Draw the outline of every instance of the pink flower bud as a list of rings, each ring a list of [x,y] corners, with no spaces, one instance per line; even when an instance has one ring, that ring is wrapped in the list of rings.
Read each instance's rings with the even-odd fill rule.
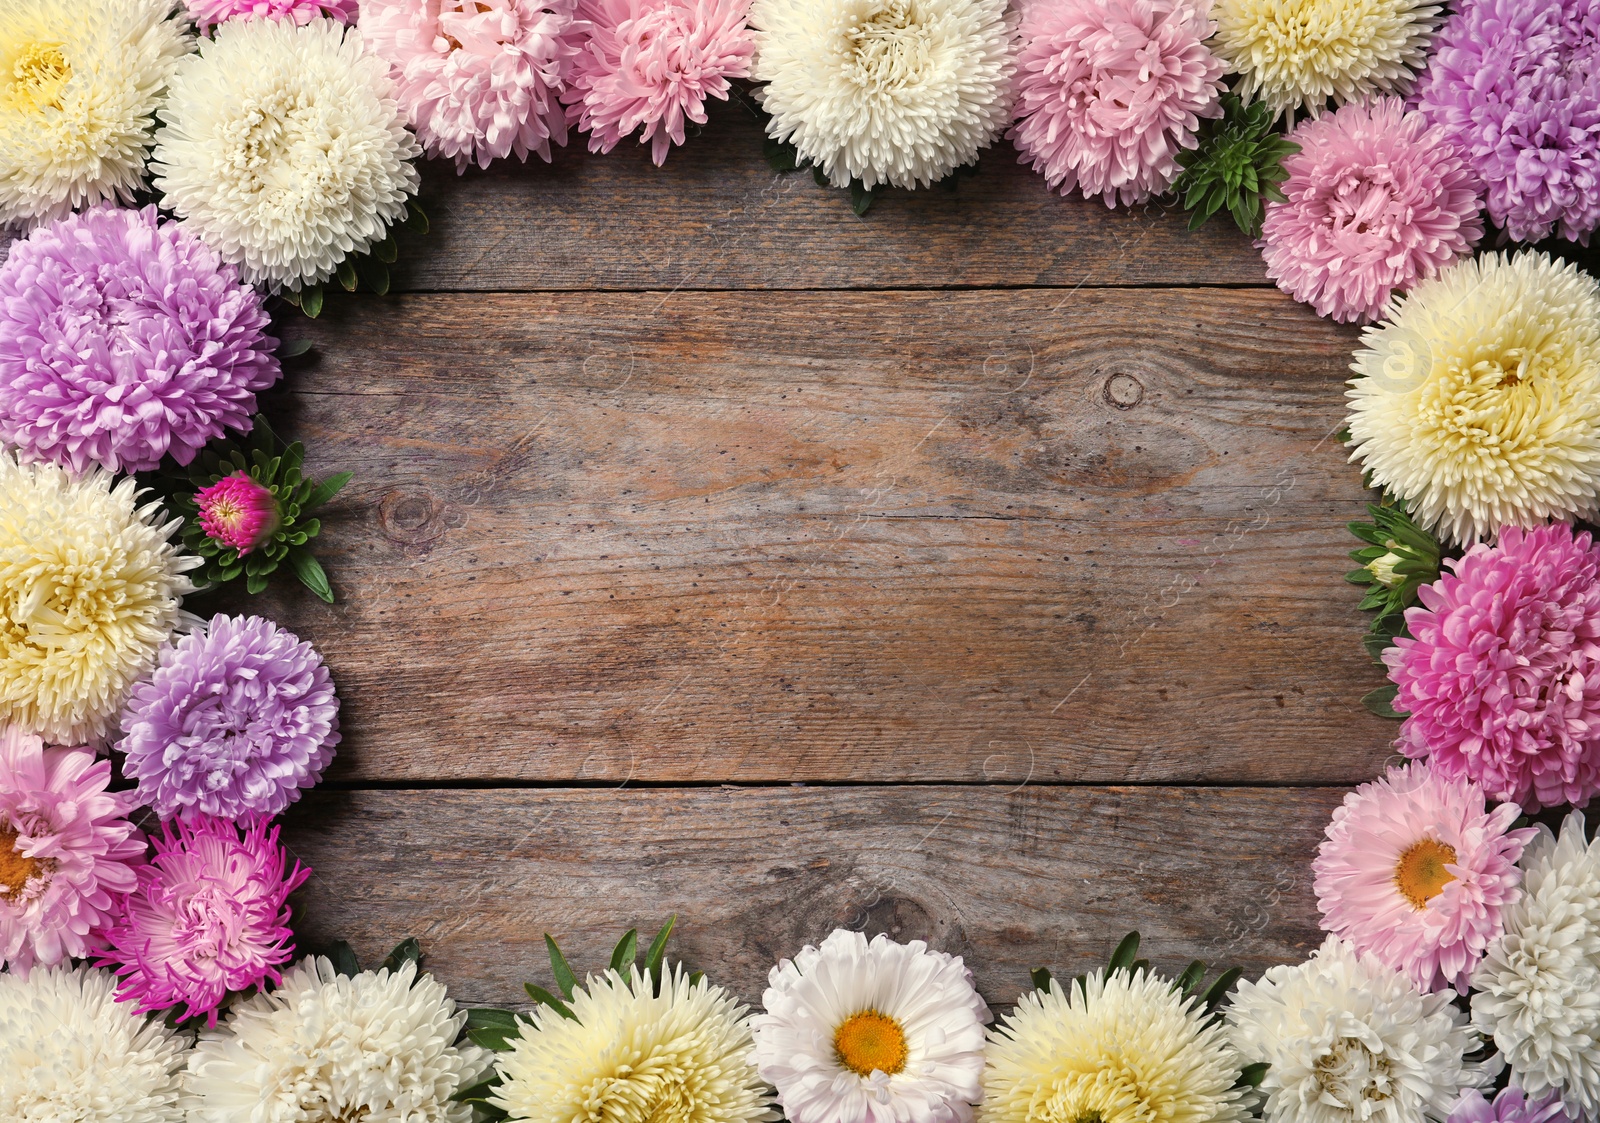
[[[201,490],[196,496],[202,530],[213,540],[234,548],[241,557],[263,543],[279,528],[280,516],[277,502],[271,490],[241,470]]]

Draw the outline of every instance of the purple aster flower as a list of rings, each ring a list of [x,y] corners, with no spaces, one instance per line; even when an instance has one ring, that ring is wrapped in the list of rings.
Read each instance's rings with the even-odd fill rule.
[[[29,456],[83,470],[95,463],[114,471],[153,470],[165,454],[186,465],[204,445],[230,428],[248,432],[256,407],[255,394],[272,386],[281,375],[260,294],[239,282],[236,270],[177,222],[161,222],[153,206],[140,211],[101,207],[45,225],[14,245],[0,270],[0,440],[20,447]]]
[[[1537,241],[1557,227],[1564,238],[1583,241],[1600,222],[1600,0],[1463,0],[1435,37],[1434,55],[1416,90],[1415,104],[1466,156],[1470,168],[1484,185],[1490,217],[1516,240]]]
[[[166,824],[161,835],[152,837],[153,859],[138,871],[138,887],[123,899],[116,922],[105,935],[110,949],[98,956],[98,965],[114,967],[122,978],[117,1000],[135,1003],[138,1014],[183,1005],[183,1019],[205,1014],[215,1026],[218,1007],[229,992],[282,981],[278,968],[294,954],[287,896],[310,876],[311,871],[296,863],[291,870],[278,840],[279,829],[260,820],[240,830],[228,821],[204,816],[191,823]]]
[[[133,687],[121,719],[125,735],[117,747],[126,754],[125,774],[137,782],[137,797],[164,819],[209,815],[229,819],[277,815],[320,779],[338,744],[338,701],[329,672],[312,646],[263,618],[218,616],[162,653],[161,664],[151,678]]]
[[[1466,1091],[1448,1117],[1448,1123],[1576,1123],[1575,1119],[1565,1111],[1558,1092],[1553,1091],[1544,1096],[1530,1100],[1521,1088],[1510,1086],[1500,1091],[1491,1103],[1477,1090]]]

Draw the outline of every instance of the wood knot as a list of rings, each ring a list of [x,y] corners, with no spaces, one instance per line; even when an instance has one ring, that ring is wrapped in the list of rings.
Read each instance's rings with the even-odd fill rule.
[[[1132,409],[1140,403],[1144,396],[1144,388],[1141,382],[1134,376],[1125,372],[1116,372],[1107,377],[1103,386],[1103,397],[1107,403],[1120,410]]]
[[[430,543],[440,537],[446,529],[443,504],[426,489],[409,491],[391,490],[385,493],[378,504],[378,519],[384,536],[399,545],[414,546]]]

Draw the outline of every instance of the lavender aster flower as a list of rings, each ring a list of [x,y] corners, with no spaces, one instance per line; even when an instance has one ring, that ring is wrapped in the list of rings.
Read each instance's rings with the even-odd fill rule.
[[[281,375],[260,295],[239,282],[236,270],[177,222],[160,223],[154,206],[138,211],[102,207],[61,219],[15,244],[0,269],[0,440],[20,447],[30,458],[57,462],[79,472],[96,463],[114,471],[149,471],[168,453],[182,465],[227,428],[249,431],[257,392],[269,388]]]
[[[149,680],[134,686],[122,718],[125,735],[118,747],[127,754],[125,774],[137,781],[137,797],[164,819],[210,815],[226,819],[277,815],[319,779],[338,743],[338,702],[330,675],[312,646],[263,618],[218,616],[202,631],[192,633],[164,651],[160,666]]]
[[[1417,89],[1416,105],[1466,156],[1470,168],[1486,187],[1486,199],[1491,218],[1517,241],[1537,241],[1557,227],[1564,238],[1587,242],[1588,233],[1600,224],[1600,0],[1463,0],[1435,38],[1435,53]]]
[[[1565,1110],[1559,1095],[1554,1092],[1530,1099],[1520,1087],[1511,1086],[1502,1089],[1491,1102],[1475,1089],[1466,1091],[1449,1116],[1446,1123],[1576,1123],[1576,1118]]]

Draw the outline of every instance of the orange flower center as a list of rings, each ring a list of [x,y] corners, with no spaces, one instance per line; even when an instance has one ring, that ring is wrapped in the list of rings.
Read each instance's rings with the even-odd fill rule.
[[[14,900],[20,896],[30,880],[49,872],[53,865],[52,861],[24,855],[20,850],[17,833],[9,828],[0,826],[0,900]]]
[[[1399,891],[1415,909],[1420,910],[1450,882],[1457,877],[1445,868],[1457,861],[1457,853],[1453,847],[1430,839],[1422,839],[1403,852],[1395,866],[1394,883]]]
[[[904,1068],[908,1054],[905,1034],[900,1024],[894,1019],[875,1010],[868,1010],[852,1015],[837,1027],[834,1039],[835,1051],[840,1064],[858,1075],[867,1076],[876,1070],[892,1076]]]

